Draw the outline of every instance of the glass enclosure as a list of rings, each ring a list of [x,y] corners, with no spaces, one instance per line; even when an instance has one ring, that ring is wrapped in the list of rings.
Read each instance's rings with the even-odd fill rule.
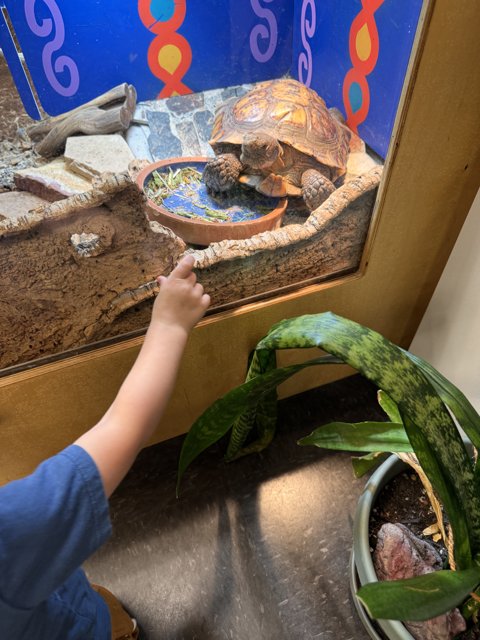
[[[209,314],[278,295],[316,283],[341,278],[359,271],[422,8],[422,0],[402,1],[269,0],[185,2],[142,0],[120,9],[117,2],[88,0],[82,3],[5,0],[0,19],[0,43],[26,110],[32,118],[60,118],[30,129],[39,153],[32,165],[15,173],[16,206],[10,208],[7,197],[0,206],[1,268],[0,326],[2,337],[0,368],[3,374],[141,333],[147,325],[158,274],[168,274],[183,253],[194,253],[198,278],[213,299]],[[64,145],[41,154],[61,120],[64,114],[113,90],[123,106],[103,110],[112,120],[130,110],[127,124],[99,139],[92,131],[73,132]],[[269,164],[253,155],[266,139],[275,151]]]

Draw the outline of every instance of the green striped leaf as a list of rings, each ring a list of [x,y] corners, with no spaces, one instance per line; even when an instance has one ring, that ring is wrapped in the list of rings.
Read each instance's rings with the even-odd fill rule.
[[[259,405],[255,409],[241,415],[233,424],[226,456],[227,461],[235,459],[241,455],[240,452],[250,432],[258,420],[259,413],[263,416],[267,412]],[[245,382],[276,368],[276,354],[274,350],[270,352],[266,351],[260,352],[254,351],[251,358]],[[270,425],[271,437],[273,437],[276,423],[276,406],[275,411],[270,417]],[[272,400],[276,404],[277,396],[275,391],[268,393],[269,400],[268,407],[272,409]],[[249,451],[242,452],[243,455],[251,451],[249,447]],[[263,405],[266,400],[262,400]]]
[[[480,495],[476,490],[473,466],[450,414],[437,392],[418,366],[405,352],[377,333],[361,325],[330,313],[297,317],[277,323],[257,345],[256,352],[259,362],[267,362],[276,349],[318,347],[355,368],[385,392],[397,406],[404,423],[408,421],[407,434],[418,457],[446,510],[453,530],[457,567],[463,569],[471,566],[472,554],[480,551]],[[310,363],[302,363],[256,376],[214,403],[193,426],[184,443],[179,466],[179,480],[189,463],[202,451],[226,433],[232,424],[245,410],[255,410],[263,395],[270,392],[279,384]],[[322,364],[321,357],[311,364]]]
[[[232,426],[232,430],[225,458],[230,461],[253,452],[259,452],[269,444],[274,435],[276,427],[276,406],[274,410],[272,404],[277,397],[276,392],[272,390],[271,395],[264,394],[259,404],[254,408],[247,411],[236,419]],[[255,350],[251,358],[246,378],[245,383],[274,369],[276,362],[275,351],[264,350],[260,351]],[[342,360],[331,355],[323,355],[320,362],[316,360],[314,364],[341,364]],[[255,426],[258,432],[258,439],[247,447],[242,447]]]
[[[422,371],[433,385],[439,395],[455,416],[459,424],[466,434],[476,449],[480,450],[480,416],[472,405],[462,392],[430,364],[420,357],[409,352],[405,352],[412,361],[419,366]],[[480,466],[477,461],[476,471],[477,477],[480,473]],[[478,485],[480,490],[480,481]]]
[[[226,457],[227,462],[252,453],[257,453],[261,451],[269,445],[273,438],[276,430],[278,403],[278,398],[276,390],[262,396],[258,404],[255,419],[255,427],[258,438],[247,446],[243,446],[232,458]]]
[[[404,416],[403,420],[405,428],[420,465],[434,487],[437,495],[441,497],[442,504],[449,517],[454,534],[455,548],[455,559],[459,568],[464,569],[471,565],[473,553],[468,525],[468,518],[460,517],[460,509],[454,487],[447,474],[443,473],[442,466],[428,440],[421,430],[412,422],[408,416]]]
[[[309,435],[299,440],[298,445],[312,445],[322,448],[337,450],[367,452],[409,452],[413,450],[404,428],[402,424],[387,422],[369,422],[355,423],[333,422],[316,429]]]
[[[427,620],[447,612],[459,605],[480,582],[480,568],[476,566],[462,571],[454,571],[442,570],[405,580],[387,581],[366,584],[359,589],[357,596],[363,604],[372,618],[411,621]]]
[[[230,391],[214,403],[195,421],[184,440],[181,451],[178,469],[177,494],[183,474],[197,456],[224,436],[244,412],[254,411],[262,397],[271,392],[280,384],[299,371],[309,366],[330,363],[332,359],[327,359],[323,356],[306,362],[276,369],[265,374],[257,376]]]
[[[461,608],[461,613],[466,620],[470,620],[471,618],[478,619],[480,611],[480,588],[477,587],[471,594],[472,596],[464,601]]]
[[[399,410],[397,405],[387,393],[380,389],[377,393],[377,399],[381,407],[385,412],[389,418],[391,422],[396,423],[401,423],[401,418]]]
[[[388,458],[390,454],[385,452],[374,452],[358,457],[352,457],[352,464],[354,472],[356,478],[359,478],[378,467],[382,463]]]
[[[356,369],[390,396],[397,405],[403,418],[410,417],[412,426],[424,436],[417,446],[428,443],[424,451],[418,451],[416,445],[412,443],[422,465],[429,459],[431,474],[429,478],[447,510],[447,514],[451,523],[456,544],[455,555],[458,568],[467,568],[471,562],[471,555],[463,552],[471,546],[474,553],[480,548],[480,497],[476,491],[473,467],[457,429],[447,409],[438,394],[417,365],[398,347],[376,332],[354,322],[330,313],[302,316],[280,322],[258,343],[256,351],[289,348],[308,348],[316,346],[333,355],[337,356]],[[469,536],[465,539],[465,527]],[[411,429],[408,433],[410,439]]]

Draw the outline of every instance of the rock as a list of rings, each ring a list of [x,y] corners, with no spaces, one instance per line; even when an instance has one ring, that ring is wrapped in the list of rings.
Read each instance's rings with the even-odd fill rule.
[[[80,257],[90,257],[98,255],[103,251],[101,244],[100,236],[98,234],[90,233],[83,233],[79,234],[72,234],[70,238],[70,242]]]
[[[123,137],[117,133],[110,135],[74,136],[67,138],[65,153],[65,159],[68,169],[89,179],[107,172],[120,173],[127,170],[130,161],[134,159],[134,155]]]
[[[48,202],[41,198],[29,193],[18,191],[12,191],[10,192],[0,193],[0,220],[3,220],[7,218],[12,219],[24,217],[28,217],[30,210],[46,205]]]
[[[151,164],[153,162],[148,143],[148,126],[132,125],[126,133],[126,140],[133,154],[137,158],[143,158],[148,159]]]
[[[374,565],[379,580],[394,580],[411,578],[415,576],[423,575],[442,568],[442,561],[435,548],[426,541],[415,536],[408,528],[401,524],[386,523],[379,529],[377,544],[373,556]],[[412,636],[418,640],[450,640],[466,629],[466,622],[457,608],[448,613],[425,621],[404,623]]]
[[[455,609],[448,613],[426,621],[412,622],[404,623],[407,629],[416,640],[450,640],[466,629],[466,622],[458,609]]]
[[[193,115],[193,121],[196,130],[201,151],[201,155],[209,157],[215,155],[209,143],[209,141],[214,121],[214,112],[206,110],[198,112]]]
[[[361,175],[367,172],[374,167],[379,164],[376,160],[366,153],[364,152],[354,152],[350,154],[347,163],[347,171],[346,180],[351,179],[352,177]]]
[[[37,167],[32,167],[18,171],[14,175],[15,186],[19,189],[30,192],[40,197],[52,202],[80,193],[90,190],[92,186],[91,181],[69,170],[63,157],[60,157],[47,164]]]
[[[173,132],[169,114],[160,112],[147,111],[146,113],[149,126],[150,133],[148,137],[148,143],[151,154],[154,159],[160,160],[187,155],[183,151],[182,143],[178,136]]]
[[[206,92],[214,95],[219,93],[219,101],[223,102],[233,97],[239,97],[243,95],[252,89],[256,85],[252,84],[247,84],[243,85],[238,85],[225,88],[215,91]]]
[[[201,93],[192,93],[185,96],[176,96],[166,99],[167,107],[172,113],[185,114],[190,114],[194,111],[203,108],[204,104],[204,95]]]
[[[16,170],[32,166],[36,163],[36,158],[30,144],[20,139],[13,141],[7,140],[0,142],[0,191],[7,190],[12,190],[15,188],[14,179],[14,174]]]
[[[409,578],[436,570],[441,569],[442,561],[436,550],[427,542],[417,537],[404,525],[387,523],[382,526],[378,534],[378,540],[374,555],[374,563],[378,578],[382,580],[393,580]]]

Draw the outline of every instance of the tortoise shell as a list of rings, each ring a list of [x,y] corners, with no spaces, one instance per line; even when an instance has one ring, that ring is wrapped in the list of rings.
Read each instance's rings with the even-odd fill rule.
[[[342,174],[345,170],[349,151],[350,133],[329,111],[324,101],[316,92],[297,81],[292,79],[275,79],[260,84],[240,98],[230,100],[221,106],[216,113],[210,144],[214,151],[225,144],[242,145],[244,135],[258,131],[271,135],[280,142],[288,145],[327,166],[336,169]]]

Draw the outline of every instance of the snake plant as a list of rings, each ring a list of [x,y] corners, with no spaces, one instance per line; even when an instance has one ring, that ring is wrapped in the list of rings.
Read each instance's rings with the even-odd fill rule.
[[[422,470],[429,480],[447,515],[453,533],[455,570],[449,569],[406,580],[367,584],[359,590],[358,596],[372,617],[385,619],[420,620],[437,616],[466,601],[470,593],[480,586],[480,465],[471,459],[453,418],[452,413],[477,450],[480,446],[480,417],[460,391],[425,361],[402,349],[371,329],[329,312],[285,320],[275,325],[256,346],[245,382],[215,402],[194,423],[184,442],[180,456],[178,483],[190,463],[203,451],[231,430],[227,456],[229,460],[266,447],[274,435],[276,418],[276,386],[305,367],[337,363],[349,364],[382,390],[382,404],[393,422],[358,425],[332,424],[322,435],[322,428],[302,440],[302,444],[330,445],[370,452],[360,465],[369,467],[380,453],[386,451],[414,452]],[[276,367],[276,350],[318,347],[328,354],[306,362],[281,368]]]

